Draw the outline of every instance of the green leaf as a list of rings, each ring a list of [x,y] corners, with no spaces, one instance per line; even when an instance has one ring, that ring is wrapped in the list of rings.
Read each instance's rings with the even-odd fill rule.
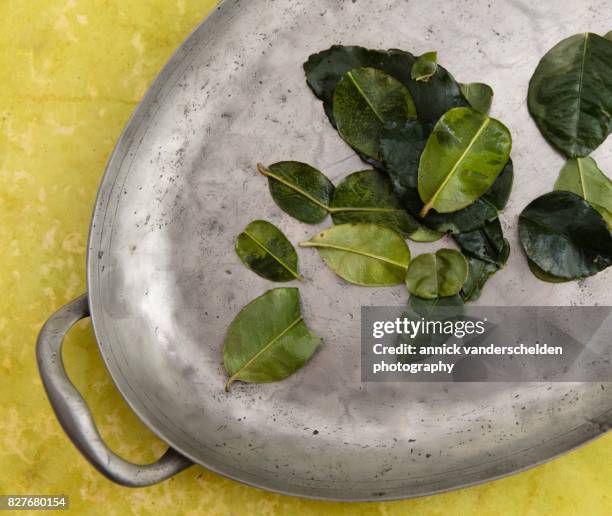
[[[462,297],[456,293],[456,295],[445,297],[438,297],[431,299],[421,298],[412,294],[409,299],[409,304],[412,310],[419,316],[429,319],[437,318],[442,313],[444,317],[453,316],[459,316],[463,314],[464,303]]]
[[[445,236],[445,233],[433,230],[424,225],[420,225],[418,229],[409,235],[408,236],[409,239],[416,242],[434,242],[439,240]]]
[[[375,159],[379,159],[379,143],[380,133],[385,123],[392,121],[398,121],[416,117],[416,110],[411,95],[407,88],[394,78],[375,68],[357,68],[346,73],[336,87],[333,99],[333,113],[338,131],[344,140],[356,150]]]
[[[417,191],[418,169],[421,154],[427,140],[428,131],[419,120],[410,120],[400,124],[389,124],[385,127],[381,136],[381,153],[395,193],[411,215],[417,216],[424,206]],[[424,225],[438,232],[450,232],[455,233],[469,231],[479,228],[487,221],[497,217],[497,210],[504,207],[509,197],[513,180],[513,161],[509,160],[501,173],[487,192],[479,199],[469,206],[456,212],[440,214],[432,209],[422,221]]]
[[[468,265],[466,259],[460,252],[450,249],[440,249],[434,254],[422,254],[411,261],[406,277],[406,284],[409,292],[418,297],[426,299],[432,299],[439,297],[453,296],[459,293],[468,276]]]
[[[468,256],[496,265],[497,268],[502,268],[507,261],[510,251],[510,246],[508,240],[504,238],[500,220],[497,218],[492,221],[486,223],[482,228],[469,232],[453,235],[454,239],[460,247],[463,253]]]
[[[502,171],[493,184],[483,196],[484,199],[492,204],[499,210],[504,209],[508,201],[512,188],[514,176],[513,163],[511,158],[510,158]]]
[[[277,205],[284,211],[293,217],[303,222],[314,224],[320,222],[327,216],[329,204],[334,191],[334,186],[329,179],[318,170],[304,163],[292,161],[286,161],[271,165],[267,168],[261,164],[257,165],[259,172],[268,178],[270,192]]]
[[[411,80],[428,82],[435,73],[437,69],[437,52],[433,51],[424,54],[417,58],[411,69]]]
[[[502,123],[470,108],[454,108],[445,114],[438,122],[428,140],[421,157],[418,176],[418,190],[421,198],[425,204],[420,213],[423,217],[433,208],[439,213],[453,212],[469,206],[489,189],[508,161],[512,143],[509,131]]]
[[[252,301],[242,309],[229,326],[224,343],[224,365],[229,377],[224,390],[228,391],[232,383],[237,380],[249,383],[262,383],[279,381],[289,376],[305,365],[323,340],[309,331],[301,313],[299,291],[295,288],[277,288],[269,291]]]
[[[298,258],[295,249],[282,232],[274,225],[266,221],[257,220],[250,223],[237,238],[235,250],[244,265],[263,278],[277,282],[284,282],[296,279],[303,281],[303,277],[297,271]]]
[[[434,76],[427,83],[415,81],[411,77],[411,70],[416,58],[410,53],[399,50],[371,50],[357,46],[336,46],[325,51],[312,55],[304,65],[308,84],[316,96],[323,101],[325,110],[331,122],[335,126],[333,114],[333,95],[337,84],[345,73],[355,68],[366,67],[376,68],[396,78],[408,88],[415,104],[419,119],[436,121],[442,114],[454,107],[468,105],[460,91],[459,86],[449,72],[439,65]]]
[[[528,97],[528,107],[542,134],[551,144],[569,157],[583,157],[588,155],[604,141],[610,132],[612,107],[612,41],[592,33],[583,33],[564,39],[547,52],[538,65],[530,81]]]
[[[548,274],[559,278],[574,279],[594,275],[612,264],[612,237],[602,217],[582,198],[572,192],[556,191],[544,195],[534,200],[524,209],[519,218],[519,236],[527,257]]]
[[[530,269],[535,276],[539,279],[546,282],[553,283],[563,283],[571,281],[570,279],[559,278],[547,273],[543,270],[536,264],[532,261],[528,259],[528,264]]]
[[[612,41],[612,31],[607,32],[604,36],[604,38],[610,41]]]
[[[558,179],[555,184],[555,190],[568,191],[573,192],[589,202],[593,208],[599,212],[606,222],[609,228],[612,228],[612,182],[598,167],[595,161],[589,157],[584,158],[573,158],[569,159],[561,171]]]
[[[472,108],[478,111],[486,114],[489,112],[492,102],[494,94],[493,89],[488,85],[484,83],[469,83],[465,84],[461,83],[460,88],[462,93],[469,103]]]
[[[387,286],[400,284],[404,281],[410,258],[410,252],[406,243],[398,233],[386,227],[373,224],[345,224],[334,226],[318,233],[310,241],[300,243],[300,247],[315,247],[327,265],[339,276],[351,283],[366,286]]]
[[[413,217],[408,214],[394,194],[391,184],[387,176],[375,170],[367,170],[349,174],[336,188],[331,203],[330,210],[334,224],[356,223],[361,222],[379,224],[390,228],[407,237],[419,229],[419,225]]]
[[[467,258],[469,271],[467,279],[462,288],[461,293],[464,302],[475,301],[480,297],[482,289],[490,277],[498,271],[497,265],[468,256]]]

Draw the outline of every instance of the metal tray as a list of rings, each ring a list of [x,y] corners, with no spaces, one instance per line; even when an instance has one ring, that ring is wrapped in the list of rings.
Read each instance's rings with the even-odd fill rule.
[[[307,280],[300,288],[307,322],[326,342],[306,368],[281,383],[261,385],[236,384],[228,395],[223,389],[222,343],[227,326],[243,305],[274,286],[250,272],[238,261],[233,248],[236,235],[255,217],[277,223],[293,242],[308,238],[317,228],[296,222],[276,207],[254,165],[288,159],[312,162],[336,181],[348,172],[366,168],[330,127],[320,103],[307,88],[300,64],[311,54],[338,42],[380,48],[403,48],[417,53],[438,49],[440,59],[461,82],[484,81],[496,90],[492,114],[507,123],[513,132],[516,181],[510,204],[501,217],[514,249],[508,266],[488,283],[479,304],[520,305],[610,304],[609,271],[587,281],[558,285],[540,283],[530,273],[516,241],[516,219],[522,207],[535,196],[550,190],[563,161],[540,136],[525,107],[528,79],[542,54],[561,38],[579,30],[605,31],[607,2],[556,1],[554,11],[542,3],[527,7],[522,2],[452,1],[365,1],[226,0],[189,38],[164,69],[129,122],[110,161],[98,195],[90,233],[88,261],[88,293],[53,316],[40,333],[37,358],[47,392],[64,428],[90,461],[103,473],[121,484],[135,486],[155,483],[194,463],[250,485],[298,496],[347,500],[395,499],[434,493],[488,480],[540,463],[606,432],[612,421],[612,383],[538,384],[360,383],[360,306],[365,305],[397,305],[407,302],[404,287],[367,289],[348,285],[333,275],[314,252],[300,250],[301,269]],[[138,466],[125,462],[106,448],[80,395],[68,381],[59,356],[63,336],[71,324],[90,313],[102,356],[118,389],[142,421],[172,448],[154,465]],[[595,154],[602,167],[612,169],[610,145]],[[410,243],[414,255],[428,248]]]

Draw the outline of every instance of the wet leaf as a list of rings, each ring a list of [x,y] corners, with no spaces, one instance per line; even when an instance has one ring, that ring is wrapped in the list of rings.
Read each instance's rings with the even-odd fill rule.
[[[299,290],[295,288],[277,288],[269,291],[252,301],[242,309],[230,325],[224,343],[224,365],[229,377],[225,388],[227,392],[235,380],[250,383],[262,383],[282,380],[302,368],[319,346],[322,339],[309,331],[301,313]]]
[[[412,67],[411,72],[411,80],[428,82],[435,73],[437,68],[437,52],[433,51],[434,52],[428,52],[418,57]]]
[[[583,157],[588,155],[605,140],[611,130],[612,96],[612,41],[592,33],[583,33],[564,39],[547,52],[538,65],[530,81],[528,97],[528,107],[542,134],[551,144],[569,157]]]
[[[445,114],[438,122],[429,138],[421,156],[418,177],[418,190],[421,198],[425,204],[420,213],[423,217],[433,208],[439,213],[455,212],[470,205],[487,191],[501,172],[508,161],[512,143],[509,131],[502,123],[470,108],[454,108]]]
[[[263,278],[277,282],[284,282],[296,279],[303,281],[303,277],[297,271],[298,258],[294,247],[280,230],[268,221],[257,220],[250,223],[238,237],[235,249],[238,256],[247,267]]]
[[[595,161],[589,157],[584,158],[573,158],[568,160],[566,164],[562,169],[558,178],[555,184],[555,190],[568,191],[575,193],[587,201],[599,212],[606,222],[609,228],[612,228],[612,182],[598,167]]]
[[[519,236],[527,257],[548,274],[559,278],[574,279],[594,275],[612,264],[612,237],[602,217],[582,198],[572,192],[556,191],[544,195],[534,200],[524,209],[519,218]]]
[[[386,227],[373,224],[346,224],[335,226],[320,232],[309,241],[300,243],[300,247],[315,247],[327,265],[339,276],[351,283],[366,286],[387,286],[400,284],[404,281],[410,258],[410,253],[408,247],[402,237],[396,232]]]
[[[314,224],[320,222],[327,216],[329,204],[334,190],[334,186],[329,179],[318,170],[304,163],[292,161],[284,161],[266,167],[260,164],[257,165],[259,172],[268,178],[270,192],[277,205],[284,211],[293,217],[303,222]]]
[[[356,150],[375,159],[379,159],[379,143],[380,133],[385,123],[395,121],[399,121],[416,117],[416,110],[410,92],[401,82],[389,75],[374,68],[357,68],[347,72],[338,83],[335,90],[333,100],[333,114],[338,131],[344,140]]]
[[[426,83],[416,81],[411,78],[411,71],[416,58],[408,52],[397,50],[371,50],[357,46],[340,46],[336,45],[325,51],[310,56],[304,67],[308,84],[316,96],[323,101],[326,114],[334,126],[333,107],[333,95],[337,84],[345,73],[355,68],[366,67],[376,68],[396,78],[408,88],[415,104],[419,119],[436,121],[440,116],[453,107],[468,105],[461,92],[458,84],[447,70],[438,64],[435,75]]]
[[[492,103],[494,93],[492,88],[488,85],[483,83],[471,83],[465,84],[461,83],[460,88],[462,93],[472,108],[482,113],[488,114]]]
[[[559,278],[555,276],[548,274],[532,261],[528,259],[528,264],[530,269],[535,276],[539,279],[546,282],[553,283],[563,283],[571,281],[570,279]]]
[[[411,294],[424,299],[433,299],[437,297],[453,296],[459,293],[468,276],[468,265],[466,259],[460,252],[450,249],[440,249],[434,254],[423,254],[416,257],[410,264],[406,277],[406,283],[408,290]]]
[[[331,203],[330,210],[334,224],[356,223],[361,222],[372,223],[386,226],[405,236],[409,236],[418,229],[419,225],[413,217],[408,214],[395,195],[388,177],[382,173],[374,170],[367,170],[349,174],[336,188]]]
[[[462,288],[461,293],[464,302],[475,301],[480,297],[482,289],[490,277],[498,271],[498,267],[494,264],[467,256],[468,266],[468,276]]]
[[[503,267],[507,261],[510,251],[510,246],[508,240],[504,238],[502,228],[499,219],[497,218],[492,221],[486,223],[482,228],[469,232],[453,235],[454,239],[460,247],[463,253],[468,256],[496,265],[499,268]]]
[[[395,193],[411,215],[417,216],[424,206],[416,189],[418,178],[418,169],[421,153],[427,140],[428,131],[419,120],[411,120],[401,124],[388,124],[381,135],[381,153]],[[484,195],[469,206],[456,212],[440,214],[432,209],[422,221],[424,225],[436,231],[455,233],[469,231],[479,228],[487,221],[497,217],[497,210],[504,207],[509,197],[513,180],[513,169],[511,160],[509,160],[501,173],[490,188]]]

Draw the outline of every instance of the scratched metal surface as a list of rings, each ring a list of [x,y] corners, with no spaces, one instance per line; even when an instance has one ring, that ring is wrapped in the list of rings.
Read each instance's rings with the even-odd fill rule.
[[[336,181],[351,171],[365,168],[329,125],[320,104],[306,87],[301,66],[308,55],[338,42],[381,48],[399,47],[417,53],[438,49],[440,61],[461,81],[485,81],[496,90],[492,114],[505,122],[513,132],[516,181],[510,202],[500,218],[514,250],[506,268],[487,283],[480,305],[520,305],[611,304],[610,271],[588,280],[558,285],[539,282],[531,275],[517,242],[517,215],[529,200],[551,189],[563,161],[542,138],[526,109],[527,82],[541,55],[561,38],[580,31],[607,32],[611,11],[608,1],[505,2],[475,1],[366,1],[228,0],[199,27],[168,64],[129,123],[110,162],[98,196],[89,244],[88,281],[94,325],[102,354],[116,384],[137,414],[165,441],[200,464],[235,479],[268,489],[303,496],[353,500],[400,498],[446,490],[500,476],[551,458],[607,431],[612,419],[612,384],[361,384],[359,364],[360,306],[405,304],[408,295],[403,287],[366,289],[346,284],[330,273],[313,250],[300,250],[300,265],[307,282],[300,286],[307,323],[326,340],[308,366],[281,384],[235,386],[230,394],[223,393],[222,341],[228,324],[244,304],[274,286],[245,269],[233,251],[235,237],[250,220],[261,217],[276,224],[295,242],[308,238],[317,228],[293,220],[276,207],[253,165],[292,158],[315,164]],[[606,142],[594,155],[604,170],[612,170],[612,144]],[[413,255],[435,246],[410,244]]]

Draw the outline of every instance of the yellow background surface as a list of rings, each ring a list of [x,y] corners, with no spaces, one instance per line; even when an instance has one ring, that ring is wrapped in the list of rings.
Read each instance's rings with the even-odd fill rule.
[[[85,251],[89,222],[96,191],[107,161],[125,122],[172,52],[216,3],[211,0],[0,0],[0,14],[0,334],[0,494],[66,494],[77,514],[166,514],[243,515],[318,514],[445,515],[449,514],[594,515],[612,514],[612,434],[552,462],[520,474],[480,486],[433,497],[390,503],[348,504],[302,500],[263,492],[222,478],[197,466],[158,486],[135,490],[119,487],[106,480],[83,459],[64,434],[49,407],[35,366],[34,343],[39,328],[53,311],[85,291]],[[101,433],[114,450],[132,461],[150,461],[161,454],[165,446],[138,421],[115,391],[98,354],[89,324],[83,321],[70,333],[64,355],[68,372],[93,409]]]

